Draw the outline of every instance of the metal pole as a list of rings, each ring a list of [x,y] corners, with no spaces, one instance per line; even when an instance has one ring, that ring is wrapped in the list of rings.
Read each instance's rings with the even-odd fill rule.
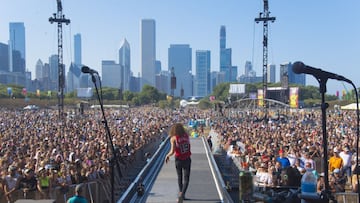
[[[70,19],[66,19],[64,14],[63,16],[62,11],[62,7],[61,0],[57,0],[57,13],[52,14],[54,15],[48,19],[51,24],[55,22],[57,23],[58,33],[58,106],[59,120],[60,118],[62,122],[63,120],[63,111],[64,105],[63,101],[64,97],[65,79],[63,59],[63,46],[62,29],[62,25],[64,22],[67,26],[70,22]]]
[[[267,75],[268,55],[268,21],[274,22],[277,19],[274,17],[269,17],[270,11],[269,13],[268,0],[264,0],[264,11],[259,13],[259,17],[257,18],[255,18],[255,22],[258,23],[262,21],[263,23],[263,105],[265,113],[265,117],[267,117],[267,105],[265,104],[265,100],[267,97],[266,90],[267,92]]]

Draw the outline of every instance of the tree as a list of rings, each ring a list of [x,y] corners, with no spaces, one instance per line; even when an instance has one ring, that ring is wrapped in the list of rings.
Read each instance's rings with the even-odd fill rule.
[[[163,109],[168,108],[172,107],[171,106],[171,101],[164,100],[160,100],[158,103],[158,106]]]
[[[133,97],[131,101],[134,105],[138,106],[141,105],[141,102],[139,97],[137,96],[135,97]]]
[[[71,91],[73,92],[70,92],[66,94],[65,93],[65,98],[76,98],[77,96],[77,92],[75,91]],[[51,92],[51,96],[54,97],[56,94],[56,92]]]
[[[254,92],[257,93],[258,89],[263,89],[262,83],[256,83],[252,84],[246,84],[245,87],[245,92],[248,93]]]
[[[213,91],[212,95],[218,100],[222,100],[223,101],[227,100],[229,93],[230,83],[222,83],[218,85],[213,89]]]
[[[199,101],[198,107],[201,109],[208,109],[212,107],[212,106],[211,102],[206,99],[203,99]]]
[[[150,103],[159,101],[159,97],[160,97],[158,90],[154,87],[149,85],[144,85],[142,90],[139,96],[140,97],[142,102],[144,102],[144,104],[148,104]]]
[[[133,92],[126,90],[128,91],[124,91],[123,94],[123,100],[126,101],[132,101],[132,100],[136,95],[137,94]]]
[[[143,89],[142,90],[138,96],[140,101],[140,104],[145,104],[156,103],[161,100],[165,100],[166,98],[166,94],[164,93],[160,93],[155,87],[148,85],[144,85]]]
[[[299,89],[299,100],[314,99],[314,100],[319,99],[321,100],[321,96],[319,92],[319,88],[314,86],[301,86]]]
[[[110,100],[114,100],[118,98],[118,89],[114,88],[106,87],[104,87],[102,91],[103,95],[103,99]]]

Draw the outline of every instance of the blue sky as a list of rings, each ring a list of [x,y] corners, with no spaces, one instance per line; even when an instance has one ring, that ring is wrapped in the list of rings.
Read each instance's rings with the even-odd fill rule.
[[[254,68],[258,76],[262,76],[262,43],[263,27],[262,23],[257,24],[253,21],[263,10],[263,0],[86,0],[63,0],[63,14],[71,20],[71,24],[63,27],[64,63],[68,66],[73,59],[73,36],[77,33],[82,34],[82,63],[101,72],[101,60],[113,60],[118,61],[118,50],[124,37],[128,40],[131,48],[131,68],[136,76],[140,70],[140,20],[146,18],[150,18],[156,20],[156,58],[161,61],[163,70],[167,68],[167,50],[171,44],[190,44],[193,51],[193,72],[195,68],[195,50],[211,50],[211,70],[219,70],[219,33],[221,25],[225,25],[227,34],[226,46],[233,49],[232,63],[239,67],[238,73],[243,75],[245,61],[253,61]],[[276,17],[276,21],[269,24],[269,46],[268,62],[277,65],[277,80],[279,80],[278,69],[280,63],[301,61],[308,65],[339,74],[351,80],[356,86],[360,85],[359,69],[360,43],[360,11],[360,0],[341,1],[337,0],[269,0],[270,15]],[[27,69],[33,72],[33,79],[35,75],[35,65],[38,58],[47,63],[49,55],[57,53],[57,25],[49,23],[48,19],[56,12],[56,0],[0,0],[0,42],[7,43],[9,36],[9,22],[24,22],[26,31],[26,51]],[[336,90],[351,89],[351,86],[338,81],[329,80],[327,84],[328,94],[335,94]],[[318,82],[310,75],[306,75],[307,84],[318,86]]]

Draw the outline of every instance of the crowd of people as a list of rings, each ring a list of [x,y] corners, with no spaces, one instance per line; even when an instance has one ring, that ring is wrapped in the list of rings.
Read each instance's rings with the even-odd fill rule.
[[[239,160],[243,169],[252,171],[258,178],[257,183],[269,186],[285,184],[280,172],[288,168],[295,168],[302,175],[307,168],[312,169],[319,179],[319,190],[321,190],[321,181],[324,173],[321,160],[324,153],[321,126],[321,111],[302,111],[286,112],[286,119],[280,119],[279,112],[269,114],[267,119],[255,119],[260,117],[261,111],[249,111],[225,110],[221,112],[212,109],[203,111],[196,108],[178,109],[162,109],[155,107],[139,107],[122,109],[109,109],[105,111],[112,138],[112,142],[119,154],[124,160],[123,164],[131,164],[131,156],[141,147],[164,137],[163,130],[177,122],[186,123],[190,120],[205,119],[207,124],[220,135],[221,145],[233,157]],[[2,113],[0,117],[0,195],[6,198],[10,202],[14,202],[12,198],[17,191],[30,196],[31,191],[39,191],[43,198],[50,198],[54,188],[59,187],[66,191],[68,185],[77,184],[109,177],[109,161],[111,149],[104,125],[102,114],[97,109],[86,109],[83,114],[67,113],[65,119],[60,120],[56,110],[42,109],[31,111],[12,111],[5,109],[1,109]],[[330,111],[327,117],[327,132],[329,155],[329,174],[331,190],[335,192],[345,190],[334,186],[338,176],[346,176],[345,184],[350,184],[353,191],[357,191],[357,186],[355,165],[356,133],[356,121],[355,112],[347,111]]]
[[[240,162],[242,169],[252,171],[255,178],[254,182],[258,185],[267,187],[280,186],[300,186],[301,177],[307,170],[311,170],[318,180],[318,192],[324,191],[324,169],[323,160],[324,150],[323,143],[321,111],[312,110],[310,111],[299,111],[289,112],[281,120],[279,112],[273,113],[265,119],[254,119],[257,115],[253,112],[238,112],[234,111],[228,114],[228,118],[224,118],[215,123],[213,127],[221,137],[221,144],[229,156]],[[346,186],[353,192],[358,192],[358,182],[357,180],[359,172],[356,166],[357,128],[356,116],[355,111],[329,111],[327,115],[327,121],[328,161],[329,188],[331,192],[345,192]],[[290,185],[288,180],[295,180]],[[284,172],[289,174],[283,176]]]
[[[27,196],[27,198],[36,198],[40,199],[53,198],[54,189],[60,187],[65,193],[69,185],[88,182],[108,177],[110,172],[109,161],[112,153],[110,143],[105,129],[102,115],[98,109],[86,109],[83,115],[72,112],[67,112],[64,119],[59,119],[57,110],[43,109],[32,111],[12,111],[1,108],[0,126],[0,198],[5,198],[9,202],[13,202],[15,196]],[[106,117],[112,138],[112,143],[120,161],[121,167],[125,168],[132,164],[133,154],[142,147],[163,138],[162,131],[169,125],[176,121],[185,123],[191,113],[181,113],[171,110],[166,110],[150,107],[140,107],[142,108],[106,109]],[[32,197],[33,191],[37,191],[36,194],[40,193],[41,197]]]

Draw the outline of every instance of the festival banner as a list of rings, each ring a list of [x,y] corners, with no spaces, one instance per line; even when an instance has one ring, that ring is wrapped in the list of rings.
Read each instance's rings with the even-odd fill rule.
[[[257,97],[257,93],[253,92],[249,93],[249,98],[252,99],[256,99]]]
[[[12,92],[12,88],[10,87],[8,87],[7,90],[9,96],[11,97],[13,93]]]
[[[290,87],[289,90],[290,106],[290,108],[298,108],[299,106],[298,95],[299,97],[298,93],[299,95],[299,87]]]
[[[26,98],[27,94],[27,89],[25,88],[22,89],[22,93]]]
[[[245,84],[230,84],[229,91],[230,94],[244,94],[245,92]]]
[[[264,105],[264,97],[263,90],[262,89],[258,89],[257,100],[258,98],[258,105],[259,107],[263,107]]]
[[[80,98],[90,98],[94,95],[93,94],[92,88],[77,88],[77,97]]]
[[[342,100],[346,100],[346,91],[344,90],[342,90]]]

